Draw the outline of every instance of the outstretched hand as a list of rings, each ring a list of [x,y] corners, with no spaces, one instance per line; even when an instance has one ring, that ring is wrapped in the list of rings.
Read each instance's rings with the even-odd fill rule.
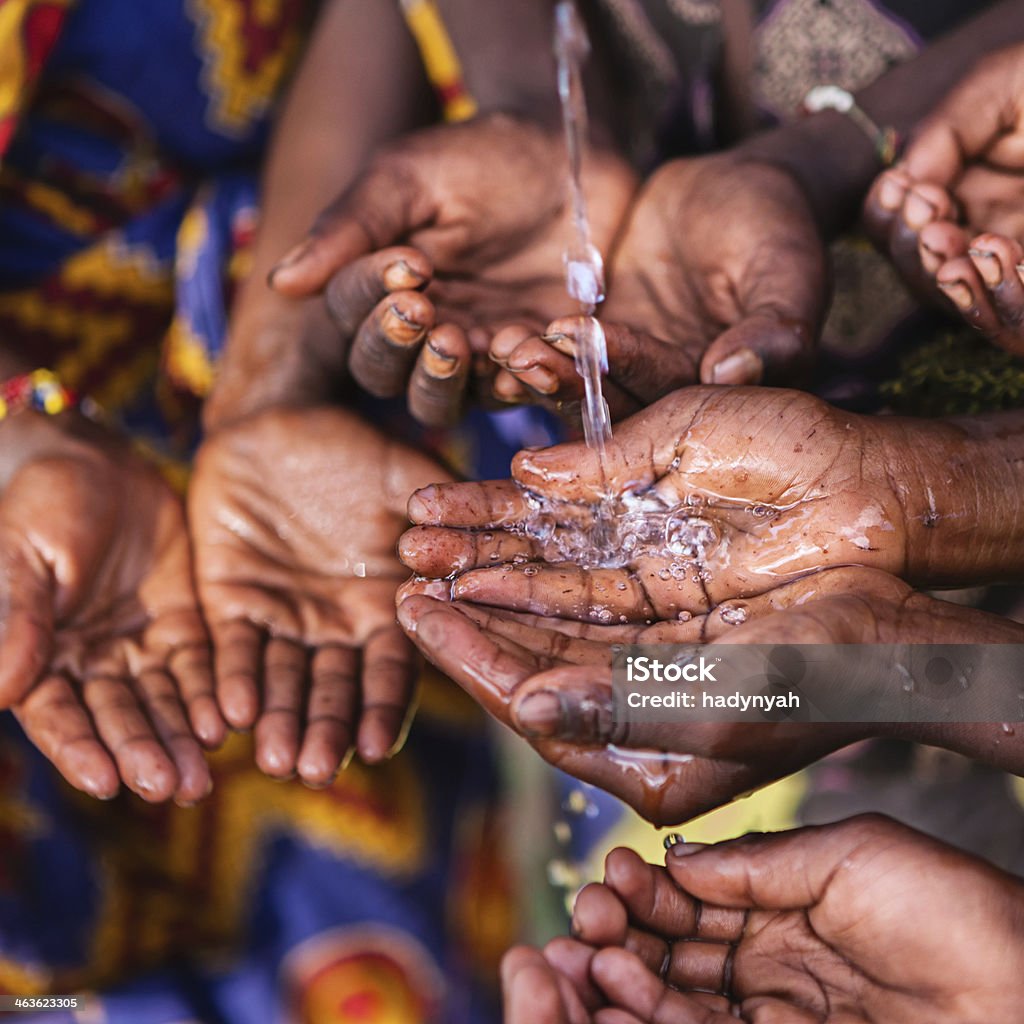
[[[536,332],[567,308],[562,254],[572,235],[564,141],[560,133],[505,115],[489,115],[464,124],[435,127],[405,138],[380,153],[363,176],[323,214],[305,241],[286,256],[272,273],[272,286],[284,295],[300,299],[323,291],[345,342],[351,345],[347,362],[356,381],[371,394],[387,398],[407,394],[412,413],[423,422],[442,425],[455,419],[470,388],[489,394],[493,367],[487,356],[494,333],[508,323],[526,323]],[[607,252],[636,187],[635,177],[624,160],[595,148],[584,163],[584,188],[589,199],[595,245]]]
[[[256,760],[264,772],[281,778],[296,774],[312,785],[329,784],[353,747],[368,764],[384,760],[401,740],[412,706],[418,670],[416,652],[394,620],[395,591],[405,574],[394,550],[404,525],[406,500],[416,487],[447,475],[427,458],[385,437],[354,415],[336,408],[270,410],[216,433],[205,442],[198,456],[189,507],[200,597],[215,644],[218,700],[229,723],[240,730],[255,726]]]
[[[605,883],[582,890],[573,915],[574,940],[556,940],[545,952],[562,992],[570,981],[576,994],[562,996],[567,1022],[586,1022],[577,1007],[586,1005],[596,1021],[623,1024],[666,1021],[723,1024],[738,1018],[751,1024],[803,1024],[811,1020],[832,1024],[895,1020],[916,1024],[962,1024],[966,1021],[1015,1022],[1022,991],[1018,968],[1024,888],[1019,881],[971,857],[880,816],[862,816],[838,824],[771,835],[754,835],[714,846],[684,845],[670,849],[664,869],[645,864],[632,851],[616,850],[608,857]]]
[[[947,96],[917,130],[899,166],[878,177],[865,205],[865,222],[876,243],[889,254],[915,292],[927,300],[939,300],[1003,348],[1019,354],[1024,352],[1024,283],[1020,269],[1024,254],[1024,74],[1022,67],[1024,48],[1018,45],[987,57]]]
[[[810,207],[797,183],[784,170],[731,153],[698,159],[676,160],[659,169],[643,187],[627,218],[610,259],[608,297],[600,312],[608,347],[607,397],[614,417],[626,416],[681,386],[699,382],[735,385],[794,381],[808,366],[827,302],[826,255]],[[495,338],[491,356],[505,368],[495,381],[495,392],[506,400],[579,400],[582,386],[571,359],[578,339],[578,320],[569,317],[548,324],[542,338],[526,324],[508,328]]]
[[[197,739],[211,748],[222,742],[225,728],[214,698],[210,642],[199,612],[182,504],[154,470],[113,440],[91,443],[65,440],[56,454],[28,462],[17,471],[0,498],[0,707],[12,708],[27,735],[72,785],[96,797],[112,799],[122,782],[146,800],[192,803],[206,795],[212,782]]]

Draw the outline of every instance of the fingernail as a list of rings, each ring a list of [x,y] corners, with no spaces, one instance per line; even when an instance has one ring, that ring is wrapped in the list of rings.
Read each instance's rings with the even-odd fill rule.
[[[389,340],[403,346],[413,344],[421,339],[426,328],[401,310],[395,303],[388,307],[382,326]]]
[[[542,340],[549,344],[554,349],[562,354],[575,359],[577,354],[577,349],[575,341],[569,336],[561,332],[542,335]]]
[[[919,253],[922,265],[928,273],[934,275],[943,263],[943,257],[921,241],[919,244]]]
[[[715,365],[712,376],[712,382],[716,384],[731,385],[759,383],[763,375],[763,363],[756,353],[746,348],[741,348]]]
[[[543,367],[535,367],[520,374],[520,380],[535,391],[545,395],[553,395],[559,390],[560,382],[557,376]]]
[[[942,290],[961,311],[968,311],[972,309],[974,305],[974,300],[971,291],[964,282],[939,283],[939,286]]]
[[[312,243],[311,239],[306,239],[287,252],[270,271],[268,275],[268,285],[273,286],[275,276],[282,270],[289,268],[303,259],[306,255],[311,247]]]
[[[552,737],[559,734],[563,718],[563,709],[562,702],[558,695],[550,691],[541,691],[525,698],[516,711],[516,720],[523,732],[529,736],[540,738]]]
[[[690,856],[708,848],[708,844],[691,842],[678,843],[671,846],[668,851],[668,856],[676,858],[680,858]]]
[[[911,192],[904,205],[904,221],[913,231],[918,231],[937,218],[937,209],[929,202],[916,193]]]
[[[435,348],[429,340],[422,353],[422,361],[424,370],[433,378],[444,380],[452,377],[458,368],[458,357],[444,353]]]
[[[383,282],[388,291],[394,291],[419,288],[424,282],[424,278],[410,267],[405,260],[400,260],[386,267],[383,276]]]
[[[902,205],[906,191],[904,187],[897,182],[890,176],[886,176],[882,182],[879,193],[879,201],[882,207],[891,212],[898,210]]]
[[[990,287],[996,287],[1001,284],[1003,279],[1001,266],[997,257],[993,252],[977,248],[970,248],[969,254],[975,266],[985,282]]]

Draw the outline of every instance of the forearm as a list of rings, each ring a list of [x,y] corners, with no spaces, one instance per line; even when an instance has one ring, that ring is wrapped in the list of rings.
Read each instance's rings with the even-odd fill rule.
[[[849,227],[858,217],[861,202],[882,165],[870,139],[848,116],[827,110],[761,135],[738,148],[741,154],[785,167],[801,182],[825,235],[834,236]],[[857,103],[878,126],[891,126],[905,137],[982,56],[1024,38],[1024,5],[1017,0],[1005,0],[934,43],[915,58],[895,67],[857,94]]]
[[[373,151],[385,141],[422,125],[429,117],[430,95],[417,51],[395,0],[370,0],[358,3],[334,0],[325,7],[283,111],[264,172],[261,224],[255,246],[252,270],[237,299],[216,384],[205,411],[206,426],[215,427],[264,407],[281,404],[306,404],[324,399],[343,371],[344,355],[322,301],[295,302],[276,294],[265,281],[271,268],[303,235],[323,208],[356,177]]]
[[[955,586],[1024,579],[1024,412],[1007,412],[975,417],[933,421],[880,417],[871,422],[879,439],[868,458],[875,462],[875,471],[894,491],[902,510],[906,549],[903,577],[921,586]]]

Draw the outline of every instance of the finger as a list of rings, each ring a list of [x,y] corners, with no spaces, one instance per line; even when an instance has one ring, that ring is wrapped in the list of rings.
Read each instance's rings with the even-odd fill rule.
[[[666,868],[677,885],[704,902],[730,908],[791,910],[808,908],[820,901],[838,866],[851,852],[849,831],[842,826],[823,826],[775,834],[750,834],[741,839],[712,846],[677,844],[667,852]]]
[[[193,731],[207,749],[216,749],[223,743],[226,733],[226,725],[217,702],[215,680],[210,645],[203,643],[180,646],[172,651],[168,658],[168,666],[175,679],[188,713]]]
[[[863,221],[866,233],[881,251],[888,253],[891,234],[894,225],[898,219],[908,193],[913,184],[914,180],[902,165],[883,171],[875,180],[864,203],[863,214]]]
[[[414,524],[427,526],[466,527],[490,529],[520,522],[527,517],[529,511],[523,491],[509,480],[433,485],[419,489],[408,501],[408,517]]]
[[[696,901],[676,885],[663,867],[646,863],[635,851],[620,847],[609,854],[605,863],[605,883],[620,901],[634,925],[673,939],[691,938],[697,935],[701,907]]]
[[[180,780],[174,763],[155,733],[152,725],[140,706],[139,698],[123,678],[110,675],[100,675],[85,679],[82,685],[83,700],[92,717],[97,734],[116,761],[120,776],[127,786],[148,802],[160,802],[171,798],[179,788]]]
[[[399,622],[416,645],[433,664],[452,679],[500,721],[507,722],[506,704],[514,691],[536,668],[536,661],[512,653],[498,644],[474,623],[452,607],[426,597],[414,597],[405,601],[398,610]]]
[[[349,356],[349,369],[357,383],[370,394],[381,398],[396,397],[404,393],[424,339],[434,323],[435,313],[433,305],[427,297],[416,291],[404,291],[390,294],[378,304],[358,329]]]
[[[634,1014],[648,1024],[733,1024],[735,1018],[669,988],[634,955],[624,950],[606,949],[595,954],[591,969],[593,978],[611,1003]]]
[[[307,785],[318,787],[329,785],[347,761],[354,747],[355,725],[360,703],[359,680],[359,655],[354,649],[338,645],[324,645],[314,653],[311,666],[312,681],[308,702],[304,736],[297,762],[298,774]]]
[[[591,883],[580,890],[574,903],[572,917],[572,934],[581,941],[594,948],[609,946],[625,946],[629,928],[629,918],[627,908],[612,889],[600,883]]]
[[[474,570],[459,577],[453,582],[452,595],[454,599],[540,615],[604,624],[646,621],[658,616],[638,577],[622,569],[586,569],[580,566],[564,563],[557,565],[512,565]]]
[[[0,564],[0,709],[8,708],[24,697],[49,665],[53,644],[53,609],[52,578],[41,562],[34,565],[18,552],[5,553]]]
[[[923,268],[932,280],[942,264],[957,257],[966,255],[969,245],[968,233],[960,226],[948,221],[939,221],[928,225],[921,231],[918,240],[918,254]]]
[[[557,974],[538,951],[524,947],[516,947],[506,953],[502,961],[501,971],[505,1024],[587,1024],[588,1017],[577,1004],[572,1014],[567,1007],[564,995],[572,996],[559,982]]]
[[[1024,246],[1015,240],[988,233],[979,236],[972,241],[969,256],[987,290],[999,322],[999,328],[993,339],[1002,347],[1017,352],[1024,351],[1024,282],[1020,268],[1024,260]]]
[[[419,666],[415,648],[399,628],[395,626],[380,630],[369,639],[363,651],[363,703],[356,747],[365,763],[374,764],[394,755],[404,741],[412,711]]]
[[[675,988],[686,990],[696,990],[724,995],[728,995],[732,990],[732,977],[735,947],[727,944],[696,941],[677,942],[672,946],[670,960],[665,978]]]
[[[404,564],[419,575],[441,579],[476,568],[506,563],[522,563],[543,558],[543,545],[529,537],[500,530],[480,532],[461,531],[429,526],[408,529],[399,542],[399,554]]]
[[[472,352],[465,331],[453,324],[442,324],[430,331],[415,363],[408,386],[408,399],[409,409],[414,418],[426,426],[441,427],[454,425],[462,415],[472,360]]]
[[[309,655],[304,645],[282,638],[271,638],[267,641],[264,657],[264,687],[263,704],[254,732],[255,759],[260,770],[271,777],[285,779],[295,774],[301,731],[301,723],[309,674]]]
[[[557,937],[546,944],[543,950],[543,956],[556,972],[566,979],[575,991],[584,1008],[592,1011],[604,1004],[604,999],[590,980],[589,967],[595,951],[593,947],[567,937]]]
[[[331,280],[326,289],[326,302],[332,318],[343,338],[350,341],[369,314],[389,293],[421,289],[430,279],[433,271],[430,261],[420,250],[410,247],[393,247],[369,254],[342,268]]]
[[[207,796],[212,788],[212,778],[200,746],[191,730],[178,690],[168,673],[160,670],[141,671],[134,684],[147,716],[165,749],[173,760],[179,781],[174,797],[176,802],[183,806],[190,806]]]
[[[260,711],[259,693],[263,677],[262,669],[265,635],[259,627],[241,620],[211,625],[211,633],[213,642],[217,701],[226,721],[235,729],[246,730],[253,726]]]
[[[935,269],[930,260],[922,260],[921,235],[929,228],[941,223],[953,224],[958,216],[953,200],[945,190],[928,183],[914,182],[908,190],[899,215],[893,222],[888,239],[888,255],[914,293],[928,298],[934,295],[931,277]]]
[[[701,362],[700,379],[705,383],[734,386],[759,384],[763,382],[793,384],[806,373],[813,359],[815,328],[807,321],[784,320],[774,316],[757,315],[749,317],[719,336],[708,348]]]
[[[941,291],[953,304],[965,322],[990,338],[997,336],[1001,328],[1000,320],[988,291],[972,260],[968,256],[955,259],[943,265],[936,274],[936,283]]]
[[[413,213],[416,186],[404,165],[384,158],[377,161],[331,206],[323,212],[307,237],[284,256],[270,273],[269,284],[282,294],[294,298],[306,297],[323,289],[333,275],[356,259],[395,243],[421,219]]]
[[[14,708],[14,714],[29,739],[72,786],[98,799],[108,800],[117,795],[120,783],[117,766],[107,749],[98,738],[91,718],[84,708],[78,695],[64,676],[49,675],[33,688],[24,700]]]
[[[533,390],[539,399],[565,404],[581,402],[585,396],[585,385],[575,362],[576,339],[564,333],[557,333],[553,336],[532,336],[520,342],[504,362],[505,369],[522,385]],[[620,419],[636,411],[640,406],[639,401],[624,390],[613,376],[607,374],[603,379],[602,391],[613,419]],[[580,318],[572,318],[570,323],[575,324]],[[556,321],[555,326],[564,322]]]
[[[640,403],[647,404],[678,388],[694,383],[698,377],[696,361],[687,347],[663,341],[647,333],[620,323],[602,321],[609,369],[609,382],[622,390],[616,404],[624,415],[627,411],[627,396],[631,396],[633,409]],[[584,325],[580,317],[566,317],[550,322],[544,336],[555,349],[574,359],[581,340],[581,329]]]

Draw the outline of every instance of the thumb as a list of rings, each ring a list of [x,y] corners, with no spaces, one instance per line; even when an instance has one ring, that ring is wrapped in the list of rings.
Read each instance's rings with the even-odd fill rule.
[[[666,866],[674,881],[689,894],[705,902],[721,906],[746,909],[791,910],[808,908],[820,903],[841,866],[859,848],[887,834],[886,842],[892,842],[894,830],[904,831],[892,821],[875,816],[863,816],[833,825],[805,828],[774,834],[751,834],[736,840],[715,845],[681,844],[672,847],[666,856]]]
[[[307,237],[286,254],[270,272],[268,282],[274,290],[290,298],[303,298],[322,291],[337,272],[361,257],[397,242],[407,236],[426,218],[417,216],[415,212],[422,204],[419,181],[394,157],[386,155],[376,161],[360,178],[320,215]]]
[[[718,337],[706,351],[702,360],[700,373],[702,383],[725,385],[756,385],[765,381],[792,384],[801,377],[813,360],[815,332],[808,321],[796,321],[770,314],[759,314],[747,318]]]
[[[19,552],[6,553],[0,564],[0,709],[9,708],[23,698],[47,668],[52,654],[54,628],[52,583],[48,569],[37,560]]]

